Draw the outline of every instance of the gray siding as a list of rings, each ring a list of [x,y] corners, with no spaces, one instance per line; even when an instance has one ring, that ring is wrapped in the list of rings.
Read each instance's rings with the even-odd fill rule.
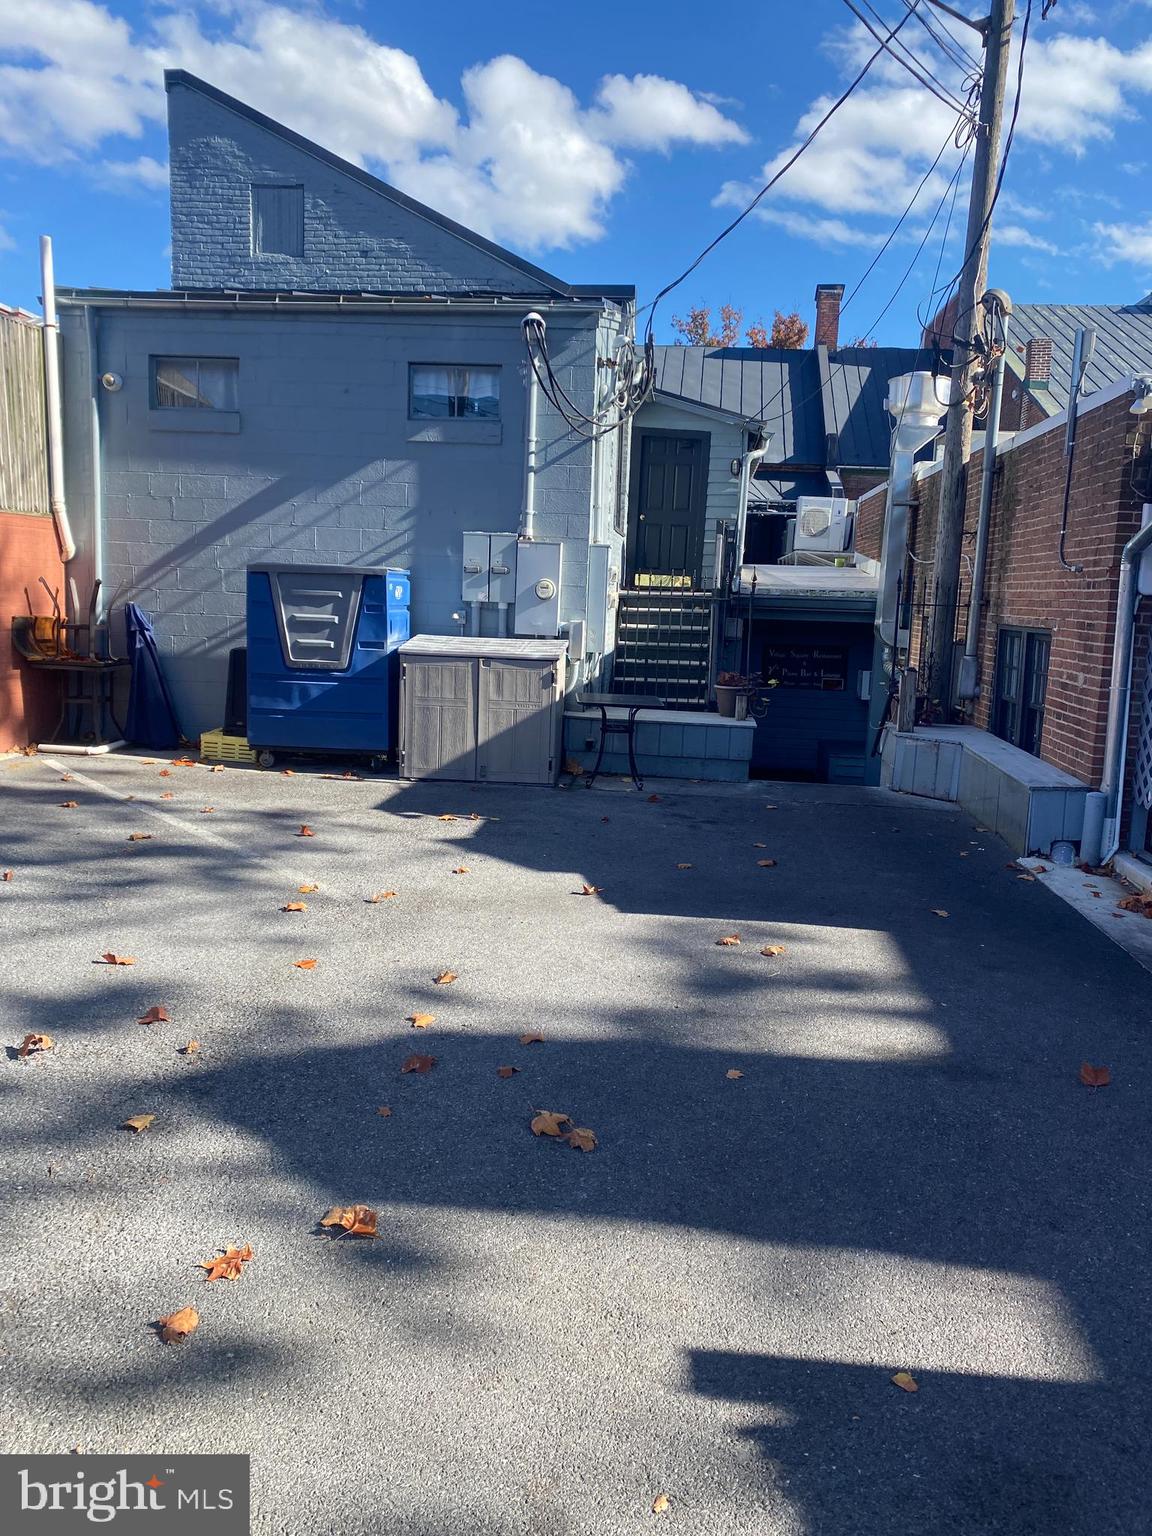
[[[171,83],[168,90],[173,287],[393,292],[418,294],[467,292],[546,293],[548,288],[482,247],[459,237],[277,133],[189,85]],[[304,188],[304,256],[253,254],[251,190],[253,184],[301,184]]]
[[[265,560],[399,566],[412,570],[412,632],[459,633],[461,536],[465,530],[517,531],[524,487],[524,355],[518,316],[287,315],[265,313],[104,310],[99,313],[98,369],[122,374],[122,390],[98,393],[104,524],[104,572],[110,601],[137,600],[154,619],[165,663],[187,733],[218,725],[222,719],[227,649],[244,641],[244,567]],[[588,529],[611,527],[612,449],[595,462],[592,445],[571,435],[542,401],[537,536],[564,542],[561,622],[586,617]],[[149,356],[165,353],[239,358],[239,420],[219,422],[227,431],[173,430],[148,401]],[[498,364],[503,368],[501,422],[409,422],[407,365],[414,360]],[[83,309],[64,310],[70,487],[84,579],[94,570],[91,436],[92,390]],[[550,313],[548,339],[561,378],[586,411],[592,408],[596,327],[609,324],[595,309],[586,316]]]
[[[647,404],[637,414],[634,427],[634,441],[646,428],[675,431],[708,432],[710,436],[705,532],[702,557],[702,582],[707,587],[716,585],[716,542],[719,525],[725,522],[736,524],[739,510],[739,481],[731,472],[731,460],[744,452],[746,439],[739,426],[695,412],[680,410],[661,404]]]

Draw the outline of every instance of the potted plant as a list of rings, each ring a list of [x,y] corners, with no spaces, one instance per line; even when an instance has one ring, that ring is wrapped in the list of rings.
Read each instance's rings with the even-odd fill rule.
[[[742,674],[734,672],[720,672],[716,678],[715,691],[717,710],[720,715],[730,718],[746,718],[747,702],[750,679]]]

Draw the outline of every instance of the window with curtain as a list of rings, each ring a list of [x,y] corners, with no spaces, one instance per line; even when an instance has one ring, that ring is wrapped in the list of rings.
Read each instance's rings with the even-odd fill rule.
[[[270,254],[300,257],[304,255],[304,188],[299,185],[252,185],[251,190],[251,226],[253,254]]]
[[[154,408],[163,409],[171,408],[234,411],[238,409],[238,358],[155,357],[152,361],[152,403]]]
[[[416,419],[441,418],[498,420],[500,415],[500,369],[496,367],[451,366],[412,364],[409,373],[409,416]]]

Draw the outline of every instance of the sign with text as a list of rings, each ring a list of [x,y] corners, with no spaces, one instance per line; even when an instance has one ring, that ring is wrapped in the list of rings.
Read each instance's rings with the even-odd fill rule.
[[[130,1536],[249,1536],[249,1457],[241,1455],[15,1455],[0,1455],[0,1530],[7,1536],[68,1536],[108,1526]]]
[[[782,688],[828,691],[842,691],[847,687],[848,664],[848,647],[820,644],[768,644],[764,647],[762,674],[766,681],[773,680]]]

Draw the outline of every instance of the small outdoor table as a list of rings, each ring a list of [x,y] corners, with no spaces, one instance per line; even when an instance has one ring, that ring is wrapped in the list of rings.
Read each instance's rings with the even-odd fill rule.
[[[577,693],[577,702],[582,707],[597,707],[600,711],[600,741],[595,765],[585,782],[589,788],[600,772],[608,734],[626,736],[630,773],[633,783],[637,790],[643,790],[644,784],[638,769],[635,753],[635,722],[641,709],[662,709],[667,707],[664,700],[651,696],[642,696],[623,693]],[[608,708],[619,708],[627,711],[626,718],[609,719]]]

